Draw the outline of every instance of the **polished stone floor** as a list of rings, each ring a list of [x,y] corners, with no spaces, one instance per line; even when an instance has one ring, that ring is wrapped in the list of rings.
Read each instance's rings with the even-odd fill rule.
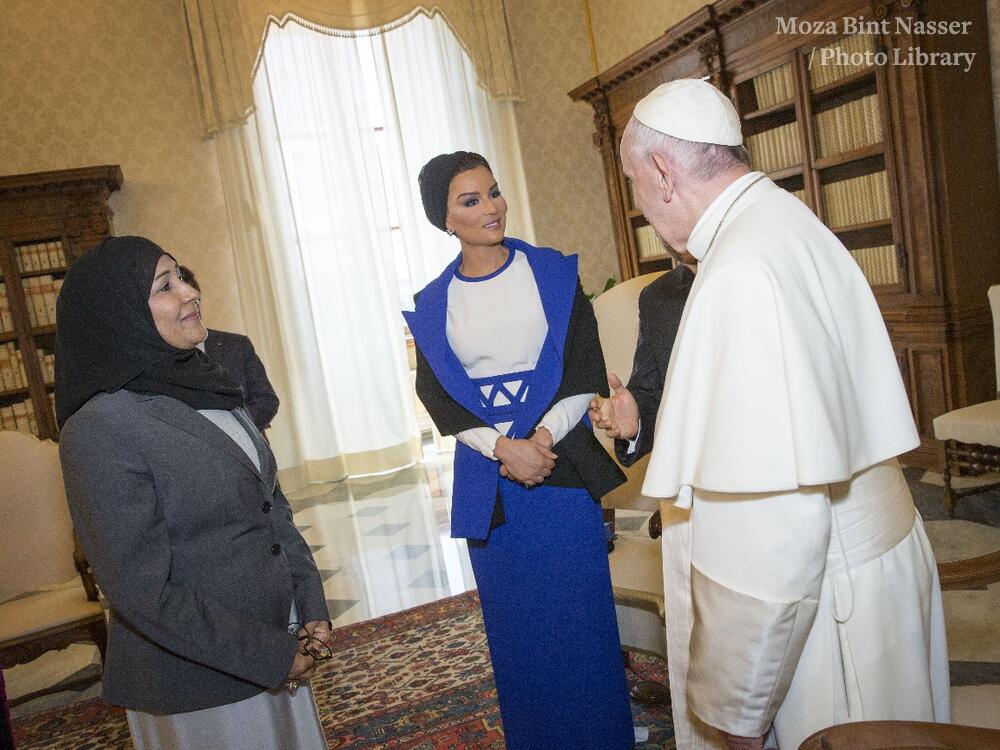
[[[295,521],[313,551],[322,576],[334,626],[366,620],[475,588],[465,544],[449,537],[449,522],[452,454],[428,447],[424,462],[387,475],[349,479],[338,483],[314,485],[290,494]],[[984,589],[971,591],[949,591],[944,594],[952,672],[954,721],[1000,728],[1000,583]],[[941,504],[941,475],[908,468],[905,472],[939,560],[958,559],[1000,548],[1000,492],[991,492],[962,499],[955,521],[948,519]],[[95,649],[83,645],[43,656],[31,664],[4,672],[11,698],[77,674],[81,669],[98,670]],[[20,715],[98,694],[98,685],[81,692],[63,692],[18,707],[13,713]],[[618,534],[645,534],[646,513],[618,511]]]
[[[428,452],[422,465],[416,465],[384,476],[350,479],[336,484],[314,485],[289,495],[296,523],[312,550],[323,579],[334,627],[378,617],[476,588],[464,541],[450,538],[451,453]]]

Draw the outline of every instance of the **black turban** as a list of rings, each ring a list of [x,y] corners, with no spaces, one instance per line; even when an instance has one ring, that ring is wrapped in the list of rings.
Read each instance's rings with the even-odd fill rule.
[[[171,396],[196,409],[235,409],[243,404],[242,388],[223,369],[214,364],[199,349],[181,350],[168,344],[157,331],[148,301],[157,263],[166,252],[150,240],[140,237],[113,237],[85,253],[70,266],[57,301],[56,374],[56,401],[57,421],[60,427],[95,394],[125,389],[135,392]]]
[[[457,151],[453,153],[438,155],[426,163],[419,173],[418,180],[424,211],[430,223],[443,231],[447,231],[446,223],[448,194],[451,181],[456,174],[483,166],[492,172],[489,164],[483,156],[473,152]]]

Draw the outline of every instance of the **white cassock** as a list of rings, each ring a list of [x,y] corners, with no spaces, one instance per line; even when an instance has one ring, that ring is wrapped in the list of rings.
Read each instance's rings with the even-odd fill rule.
[[[865,720],[949,721],[949,679],[941,598],[934,557],[895,457],[918,446],[918,438],[890,341],[870,286],[846,249],[804,204],[765,177],[734,201],[761,173],[738,179],[709,206],[692,233],[687,248],[700,264],[683,316],[668,370],[643,494],[662,498],[664,565],[669,673],[678,750],[725,747],[713,726],[738,736],[759,736],[774,729],[769,741],[790,750],[815,731],[836,723]],[[711,248],[709,240],[732,205]]]

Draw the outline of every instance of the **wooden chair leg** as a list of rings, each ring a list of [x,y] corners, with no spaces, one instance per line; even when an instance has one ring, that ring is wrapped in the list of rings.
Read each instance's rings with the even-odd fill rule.
[[[659,683],[649,680],[643,680],[631,686],[629,693],[632,700],[644,706],[670,706],[671,700],[669,688]]]
[[[957,498],[952,483],[953,442],[949,440],[945,444],[945,462],[943,478],[944,484],[944,506],[950,518],[954,518],[957,502]]]
[[[89,628],[90,635],[93,641],[98,647],[102,666],[105,664],[106,657],[107,637],[107,629],[104,622],[93,623]]]
[[[670,704],[670,697],[669,688],[652,680],[641,680],[631,685],[629,692],[631,699],[643,706],[657,706]],[[625,670],[634,671],[630,652],[623,648],[621,652],[624,660]]]

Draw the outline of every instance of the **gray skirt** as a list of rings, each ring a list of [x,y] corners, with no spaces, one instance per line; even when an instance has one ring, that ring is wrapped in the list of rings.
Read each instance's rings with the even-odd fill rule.
[[[267,691],[235,703],[183,713],[159,715],[133,710],[125,711],[135,750],[277,750],[328,750],[313,693],[308,683],[302,683],[293,695],[283,688]],[[297,621],[296,609],[293,601],[289,621]]]
[[[179,714],[159,715],[130,710],[126,711],[129,728],[136,750],[200,750],[210,748],[214,750],[328,750],[313,695],[308,684],[303,684],[292,694],[283,689],[268,691],[236,703]]]

